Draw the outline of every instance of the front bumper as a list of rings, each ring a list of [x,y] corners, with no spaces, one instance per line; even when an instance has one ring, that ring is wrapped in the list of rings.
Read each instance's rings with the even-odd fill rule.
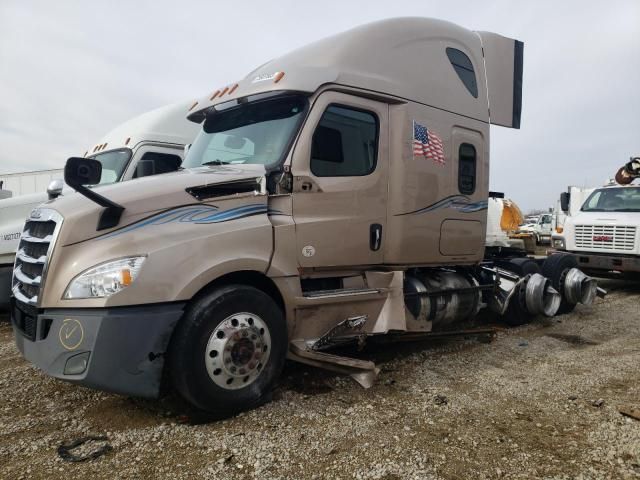
[[[10,303],[12,274],[13,270],[13,265],[2,265],[0,268],[0,310],[4,310],[9,308]]]
[[[151,398],[158,398],[160,391],[165,353],[175,326],[182,315],[184,304],[160,304],[131,307],[96,309],[67,309],[37,310],[12,299],[12,321],[17,347],[26,359],[51,376],[92,388],[128,395]]]
[[[580,269],[586,272],[593,271],[605,271],[609,272],[613,271],[624,272],[640,272],[640,257],[638,256],[603,255],[599,255],[595,254],[578,252],[566,252],[575,256]]]

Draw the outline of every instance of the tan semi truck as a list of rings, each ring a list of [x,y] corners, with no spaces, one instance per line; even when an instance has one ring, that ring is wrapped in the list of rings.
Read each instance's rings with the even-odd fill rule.
[[[444,21],[404,17],[368,24],[323,40],[266,63],[235,84],[221,87],[192,105],[189,119],[203,126],[179,172],[101,188],[99,192],[83,188],[100,176],[100,164],[84,157],[68,159],[64,179],[83,195],[58,199],[32,212],[21,245],[31,258],[15,263],[13,321],[17,345],[25,357],[50,375],[86,386],[138,396],[155,397],[169,384],[192,405],[215,416],[227,416],[266,401],[286,358],[347,373],[367,387],[378,372],[373,362],[333,355],[324,351],[340,344],[406,336],[416,338],[453,329],[484,307],[525,319],[538,314],[554,315],[562,302],[591,302],[596,291],[595,282],[574,268],[556,272],[562,283],[540,276],[538,264],[524,257],[501,268],[484,259],[489,172],[489,124],[519,128],[523,43],[491,33],[470,31]]]

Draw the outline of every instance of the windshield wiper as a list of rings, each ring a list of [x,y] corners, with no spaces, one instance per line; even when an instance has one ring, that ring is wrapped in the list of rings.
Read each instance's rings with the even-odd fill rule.
[[[230,162],[222,161],[218,159],[210,161],[208,161],[201,164],[202,166],[213,165],[226,165],[230,164]]]

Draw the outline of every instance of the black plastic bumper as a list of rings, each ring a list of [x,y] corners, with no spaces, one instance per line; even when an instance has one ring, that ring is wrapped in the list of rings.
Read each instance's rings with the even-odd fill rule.
[[[0,310],[4,310],[8,309],[10,304],[11,290],[11,285],[13,266],[11,265],[2,265],[0,268]]]
[[[151,398],[159,397],[166,350],[175,326],[182,315],[184,304],[161,304],[103,309],[36,310],[12,299],[12,321],[17,346],[26,359],[51,376],[93,388],[128,395]]]

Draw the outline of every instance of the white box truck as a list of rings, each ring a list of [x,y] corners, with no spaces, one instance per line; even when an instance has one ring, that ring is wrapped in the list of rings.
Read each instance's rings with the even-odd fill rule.
[[[592,190],[580,207],[576,210],[576,204],[580,202],[580,198],[574,198],[574,193],[571,189],[561,194],[561,209],[568,214],[562,227],[562,232],[554,234],[553,247],[559,251],[569,253],[575,257],[580,268],[596,276],[615,277],[640,278],[640,185],[632,183],[635,178],[640,178],[640,157],[633,157],[625,167],[621,168],[616,176],[617,183],[613,182],[608,185]],[[581,189],[578,194],[583,194]]]

